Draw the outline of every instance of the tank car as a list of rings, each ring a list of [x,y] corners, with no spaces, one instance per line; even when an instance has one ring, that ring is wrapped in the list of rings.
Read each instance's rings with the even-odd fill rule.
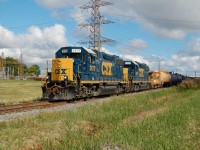
[[[123,67],[124,63],[120,57],[113,55],[105,54],[107,53],[97,51],[82,47],[61,47],[56,53],[56,58],[52,60],[52,72],[48,76],[45,83],[42,87],[43,93],[43,98],[53,100],[70,100],[78,98],[87,98],[87,97],[103,95],[114,94],[125,92],[127,83],[128,76],[127,71],[128,69]]]
[[[170,75],[171,73],[171,79],[172,85],[176,85],[181,83],[183,80],[187,79],[187,76],[185,76],[181,74],[171,72]]]
[[[166,86],[170,86],[172,84],[171,81],[171,76],[169,72],[161,71],[153,71],[155,72],[150,72],[150,78],[149,76],[151,83],[152,87],[157,88],[163,87]]]
[[[171,74],[171,81],[172,85],[177,85],[178,83],[178,75],[173,73],[174,72],[169,73]]]

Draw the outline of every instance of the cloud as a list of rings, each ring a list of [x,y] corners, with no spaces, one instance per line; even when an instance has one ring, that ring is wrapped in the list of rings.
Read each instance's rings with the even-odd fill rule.
[[[11,48],[14,46],[12,45],[17,45],[18,43],[18,38],[16,41],[15,37],[14,33],[13,33],[7,29],[2,26],[0,26],[0,38],[1,36],[0,41],[0,48]]]
[[[122,54],[121,57],[125,60],[130,60],[144,63],[149,64],[147,60],[142,56],[138,55],[132,55]]]
[[[129,55],[135,55],[142,50],[146,49],[147,47],[148,49],[148,45],[144,40],[140,39],[133,39],[129,41],[128,40],[127,44],[125,44],[122,46],[121,47],[119,51],[121,53]]]
[[[101,12],[108,14],[113,17],[124,20],[131,21],[135,21],[139,22],[142,26],[153,33],[157,36],[163,38],[181,39],[185,37],[187,33],[199,31],[200,19],[200,12],[199,14],[200,6],[200,1],[198,0],[183,1],[179,0],[176,1],[172,0],[165,1],[161,0],[153,0],[149,1],[143,0],[123,0],[123,4],[120,0],[108,0],[109,2],[113,2],[113,6],[107,6],[101,8]],[[74,1],[68,0],[36,0],[39,4],[45,7],[52,9],[68,8],[72,8],[76,9],[90,1],[91,0],[78,0]]]
[[[200,71],[199,67],[200,61],[200,37],[198,36],[191,41],[185,44],[185,50],[184,50],[172,55],[171,58],[167,59],[161,59],[161,68],[165,70],[176,72],[189,75],[190,76],[194,76],[195,71],[197,72],[200,77]]]
[[[163,67],[167,68],[167,69],[172,71],[174,72],[178,72],[184,74],[190,75],[194,75],[194,73],[196,70],[199,74],[200,72],[199,65],[198,65],[200,62],[200,56],[181,56],[181,58],[179,54],[176,54],[172,56],[171,59],[168,60],[168,62],[163,62]]]
[[[198,37],[194,38],[188,45],[189,49],[189,51],[190,56],[200,56],[200,37]]]
[[[126,14],[124,15],[124,11],[115,11],[119,14],[118,15],[122,15],[123,18],[135,20],[141,23],[144,27],[160,37],[171,38],[180,39],[184,37],[188,32],[194,32],[199,31],[199,26],[200,22],[197,20],[200,20],[200,15],[198,12],[200,8],[200,1],[196,0],[187,1],[183,1],[177,0],[179,1],[170,0],[166,1],[158,0],[153,0],[149,1],[143,0],[132,0],[134,1],[127,0],[123,0],[123,4],[116,1],[112,0],[114,3],[114,8],[115,6],[120,10],[126,10]],[[133,17],[126,17],[124,16],[131,16]]]
[[[78,7],[85,4],[91,0],[73,0],[75,1],[69,0],[36,0],[37,3],[47,8],[54,9],[64,8],[69,7],[73,7],[77,6],[75,7],[79,6]]]
[[[186,32],[184,30],[176,28],[169,29],[158,25],[154,24],[150,22],[144,22],[143,24],[145,28],[146,28],[156,35],[158,37],[163,38],[178,39],[176,40],[182,39],[186,36]]]
[[[31,26],[25,34],[15,34],[4,27],[0,25],[0,53],[4,52],[5,56],[10,56],[15,58],[18,59],[20,55],[20,51],[23,55],[24,63],[29,64],[38,64],[40,65],[45,64],[45,60],[48,59],[52,59],[55,55],[54,56],[55,53],[60,47],[69,45],[66,36],[66,30],[64,26],[57,24],[53,26],[42,29],[36,26]]]
[[[137,50],[142,49],[148,48],[148,46],[146,42],[141,39],[134,39],[129,42],[129,47],[133,47],[132,48]]]
[[[60,8],[68,7],[73,5],[74,3],[74,1],[71,1],[71,4],[69,0],[36,0],[36,2],[45,7],[53,9]]]

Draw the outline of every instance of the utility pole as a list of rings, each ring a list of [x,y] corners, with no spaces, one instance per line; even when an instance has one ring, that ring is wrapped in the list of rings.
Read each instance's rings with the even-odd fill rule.
[[[50,60],[46,60],[46,66],[47,64],[46,71],[46,76],[48,76],[48,69],[49,63],[47,63],[51,61]]]
[[[19,79],[21,77],[22,79],[24,72],[23,59],[22,52],[20,55],[19,62],[18,73]]]
[[[102,24],[105,24],[114,23],[110,21],[104,19],[100,12],[99,8],[103,6],[112,5],[112,3],[101,0],[91,0],[91,1],[81,7],[82,12],[89,9],[92,9],[91,14],[91,16],[90,21],[86,22],[83,23],[78,26],[85,27],[90,27],[90,29],[89,40],[83,40],[78,43],[85,44],[89,44],[89,48],[93,49],[97,49],[97,50],[101,51],[102,47],[102,43],[109,42],[113,42],[113,40],[106,38],[102,37],[101,34],[101,28]]]
[[[1,56],[0,63],[0,74],[2,75],[0,75],[3,80],[5,77],[5,73],[6,59],[4,58],[4,54],[3,51]]]

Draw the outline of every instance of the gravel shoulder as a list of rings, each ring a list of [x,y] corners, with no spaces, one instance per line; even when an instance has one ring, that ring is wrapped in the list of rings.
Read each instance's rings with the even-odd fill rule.
[[[55,112],[69,110],[74,110],[80,107],[88,105],[92,105],[99,104],[105,102],[107,102],[113,100],[114,97],[108,97],[104,98],[99,98],[92,100],[87,101],[78,103],[70,103],[60,106],[53,107],[51,108],[35,109],[29,111],[13,113],[10,114],[0,115],[0,122],[10,121],[16,119],[23,119],[24,117],[31,116],[36,116],[38,114],[46,112]]]

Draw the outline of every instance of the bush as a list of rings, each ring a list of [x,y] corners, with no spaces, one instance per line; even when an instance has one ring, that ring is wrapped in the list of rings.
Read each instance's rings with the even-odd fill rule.
[[[199,89],[200,87],[200,79],[190,79],[186,80],[183,80],[181,84],[178,85],[178,89],[181,90],[195,89]]]

